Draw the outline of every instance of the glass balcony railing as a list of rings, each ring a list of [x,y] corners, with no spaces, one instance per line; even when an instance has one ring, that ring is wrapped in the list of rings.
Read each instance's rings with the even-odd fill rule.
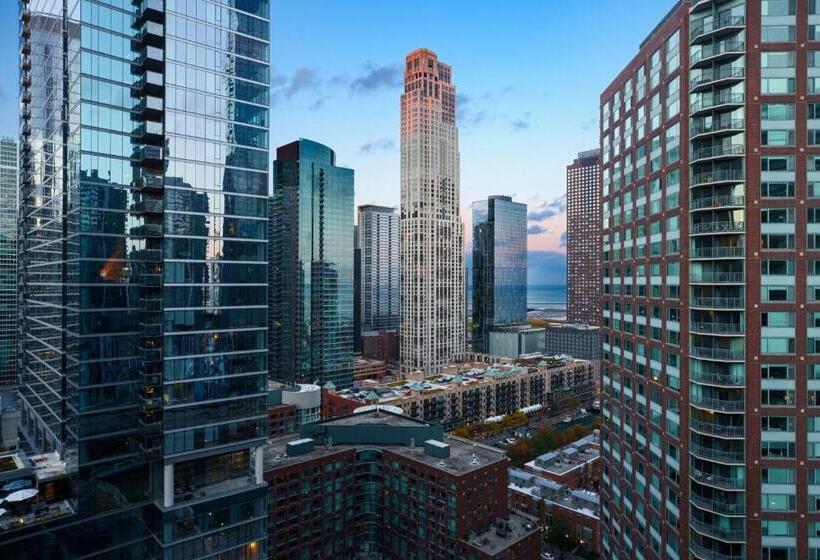
[[[690,526],[700,534],[726,541],[735,542],[741,542],[745,540],[745,530],[741,528],[735,529],[723,527],[702,521],[695,518],[690,518]]]
[[[725,41],[712,45],[705,45],[699,50],[691,54],[690,59],[690,65],[696,65],[714,58],[721,57],[725,55],[740,55],[745,53],[745,41]]]
[[[722,195],[718,196],[703,197],[692,199],[689,206],[690,210],[722,208],[743,207],[745,204],[745,197],[742,195]]]
[[[726,31],[745,26],[745,16],[725,15],[717,18],[706,21],[702,21],[693,26],[689,33],[690,42],[716,34],[722,31]]]
[[[715,411],[724,412],[745,412],[745,401],[742,399],[721,399],[704,397],[692,394],[690,396],[690,404],[699,408],[703,408]]]
[[[743,426],[728,426],[715,423],[698,420],[693,418],[690,421],[689,425],[691,429],[700,433],[726,438],[744,438],[745,430]]]
[[[690,282],[694,283],[715,284],[740,284],[744,283],[744,272],[690,272]]]
[[[735,477],[727,477],[704,472],[694,468],[690,468],[689,474],[691,479],[700,484],[706,485],[729,490],[745,490],[745,480]]]
[[[712,499],[699,496],[694,493],[690,493],[690,502],[700,508],[708,510],[717,513],[734,516],[742,516],[745,512],[745,505],[742,503],[733,503],[722,500]]]
[[[742,374],[735,375],[731,374],[690,371],[690,380],[699,383],[726,386],[745,386],[745,376]]]
[[[739,81],[745,78],[745,68],[739,67],[731,67],[724,70],[704,72],[694,78],[690,79],[690,90],[705,89],[711,86],[717,82],[726,81]]]
[[[734,335],[742,335],[744,332],[744,325],[740,323],[707,322],[706,322],[692,321],[690,324],[690,330],[695,332],[711,334]]]
[[[706,347],[692,346],[690,353],[692,357],[706,359],[724,361],[744,361],[744,350],[736,350],[711,347]]]
[[[690,187],[695,187],[700,185],[725,182],[742,182],[745,178],[744,170],[740,169],[724,169],[697,173],[692,176]]]
[[[735,156],[741,156],[745,154],[745,145],[734,144],[732,145],[720,145],[704,147],[693,150],[691,158],[693,162],[704,159]]]
[[[744,554],[733,554],[723,553],[704,546],[691,539],[690,538],[689,545],[690,551],[697,559],[704,560],[747,560]]]
[[[728,247],[708,247],[698,248],[690,250],[690,258],[697,259],[732,258],[739,258],[744,257],[745,252],[745,248],[741,246],[732,246]]]
[[[710,134],[728,131],[732,132],[737,131],[742,131],[745,127],[745,123],[744,119],[729,119],[710,122],[694,123],[690,129],[690,136],[692,137],[704,134]]]
[[[696,307],[716,308],[727,309],[745,309],[745,298],[713,297],[694,297],[690,299],[690,305]]]

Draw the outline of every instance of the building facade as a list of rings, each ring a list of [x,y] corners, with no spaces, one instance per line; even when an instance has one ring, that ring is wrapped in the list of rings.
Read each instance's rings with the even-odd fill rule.
[[[594,361],[601,360],[601,331],[600,327],[583,324],[550,323],[544,328],[545,338],[544,354],[549,355],[568,355],[576,358]]]
[[[269,6],[266,0],[210,3],[146,0],[139,3],[34,0],[21,3],[21,101],[19,263],[21,281],[19,358],[23,446],[62,464],[74,490],[67,519],[38,526],[19,526],[0,535],[0,556],[16,558],[139,557],[144,558],[265,557],[265,492],[259,448],[266,438],[265,394],[267,371],[266,273],[269,97]]]
[[[601,224],[600,150],[596,149],[579,153],[573,163],[567,166],[567,234],[566,241],[567,263],[567,321],[578,322],[596,325],[600,324],[601,285],[599,281],[601,266],[601,248],[600,244]]]
[[[536,354],[544,354],[545,344],[545,338],[544,329],[522,325],[523,326],[499,327],[493,329],[489,332],[487,352],[491,355],[516,359],[523,355]]]
[[[465,350],[466,305],[463,226],[460,216],[460,199],[458,133],[456,122],[456,93],[451,78],[451,67],[439,61],[435,53],[426,49],[418,49],[407,56],[404,77],[404,92],[401,97],[401,142],[400,283],[401,303],[400,307],[401,367],[405,372],[417,370],[436,373],[450,361],[461,357]]]
[[[17,288],[17,211],[18,207],[17,174],[18,148],[15,140],[8,138],[0,138],[0,387],[15,387],[18,381],[17,368],[17,307],[18,303]]]
[[[442,428],[380,409],[333,419],[303,427],[301,435],[271,442],[266,451],[265,476],[270,485],[271,507],[269,526],[270,558],[275,560],[297,558],[365,557],[403,559],[424,557],[429,559],[504,560],[539,558],[542,534],[534,519],[507,509],[507,458],[503,455],[443,436]]]
[[[472,206],[473,240],[472,346],[474,352],[489,353],[490,333],[494,328],[526,323],[527,313],[527,208],[525,204],[513,202],[508,196],[491,196],[485,201],[474,202]]]
[[[641,46],[639,53],[601,96],[604,282],[603,377],[605,392],[603,515],[607,522],[602,541],[614,556],[721,558],[812,558],[820,555],[816,445],[819,408],[815,398],[819,369],[816,293],[817,182],[820,163],[818,104],[820,6],[815,1],[702,1],[680,2]]]
[[[274,171],[272,210],[275,224],[272,229],[271,248],[271,377],[280,381],[323,384],[331,380],[337,387],[351,386],[352,382],[354,335],[354,204],[354,170],[336,166],[335,152],[328,147],[309,140],[302,139],[278,148]]]
[[[398,330],[400,322],[400,291],[399,274],[400,270],[399,247],[399,216],[394,208],[371,205],[358,206],[358,244],[361,252],[360,279],[360,308],[361,320],[359,333],[375,331]]]

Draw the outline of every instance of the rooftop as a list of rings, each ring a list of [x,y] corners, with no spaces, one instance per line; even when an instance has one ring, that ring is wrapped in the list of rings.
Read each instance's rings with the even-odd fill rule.
[[[490,464],[507,460],[502,452],[492,450],[484,446],[473,445],[464,441],[444,436],[440,426],[430,424],[402,415],[382,410],[372,410],[304,426],[303,434],[287,436],[270,441],[264,448],[264,469],[270,470],[319,458],[350,450],[379,448],[452,474],[462,475]],[[287,456],[288,443],[295,444],[313,443],[313,450],[293,456]],[[431,455],[425,448],[425,442],[438,450],[448,450],[450,455],[443,457]]]
[[[598,494],[587,490],[579,490],[527,472],[510,469],[509,483],[508,487],[512,491],[523,493],[549,502],[592,518],[598,519],[600,502]]]
[[[495,556],[512,545],[540,530],[536,521],[530,517],[519,512],[511,511],[505,518],[497,520],[495,524],[480,534],[472,534],[465,540],[475,547],[491,556]]]
[[[526,464],[527,467],[535,471],[541,471],[558,475],[562,475],[600,458],[599,435],[596,429],[594,433],[557,450],[543,454]]]

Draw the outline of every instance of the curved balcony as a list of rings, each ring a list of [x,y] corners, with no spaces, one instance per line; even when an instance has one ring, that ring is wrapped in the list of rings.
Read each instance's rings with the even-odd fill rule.
[[[689,85],[690,89],[690,93],[696,93],[716,87],[727,87],[739,83],[745,79],[745,68],[730,68],[727,70],[723,70],[716,72],[704,72],[699,76],[690,80]]]
[[[745,386],[745,377],[736,375],[700,372],[690,371],[690,381],[702,384],[730,387],[741,387]]]
[[[691,211],[700,210],[731,208],[739,208],[745,206],[745,196],[741,195],[719,195],[721,196],[701,197],[690,200],[689,208]]]
[[[690,353],[691,357],[701,359],[717,361],[726,361],[730,362],[739,361],[744,361],[744,356],[745,354],[743,350],[734,350],[721,348],[692,346]]]
[[[733,110],[740,107],[744,104],[745,97],[743,93],[725,93],[719,95],[697,101],[690,104],[690,116],[694,117],[718,110]]]
[[[745,436],[745,431],[743,426],[726,426],[694,419],[690,419],[689,428],[699,433],[722,438],[731,439],[743,439]]]
[[[690,493],[690,503],[701,509],[728,516],[744,516],[745,512],[745,504],[739,503],[731,503],[721,500],[717,500],[701,497],[694,493]]]
[[[723,159],[738,157],[745,155],[745,145],[734,144],[732,145],[719,145],[699,148],[693,150],[692,154],[691,163],[695,163],[699,161],[709,160],[713,161]]]
[[[744,284],[744,272],[702,272],[700,273],[690,273],[690,283],[699,284]]]
[[[691,479],[699,484],[710,486],[721,489],[730,491],[745,490],[745,480],[732,477],[725,477],[704,472],[690,467],[689,475]]]
[[[691,44],[695,44],[699,42],[709,40],[724,35],[734,33],[744,28],[745,24],[745,16],[738,16],[726,15],[708,22],[702,22],[690,29],[689,39]]]
[[[746,560],[745,555],[742,554],[738,555],[731,555],[722,553],[703,546],[692,539],[689,539],[689,548],[691,553],[697,558],[701,560]]]
[[[690,250],[690,260],[705,259],[743,258],[745,253],[745,248],[741,246],[731,246],[727,247],[708,247],[698,248]]]
[[[744,298],[709,297],[708,297],[694,297],[690,299],[690,306],[692,307],[712,309],[736,309],[740,310],[745,309],[745,302]]]
[[[690,395],[690,405],[694,407],[710,411],[714,411],[728,413],[745,413],[745,401],[741,399],[728,400],[712,398],[702,397],[694,395]]]
[[[694,68],[705,67],[713,63],[729,60],[738,56],[745,54],[745,41],[727,41],[713,46],[704,46],[700,51],[693,53],[690,57],[690,68]]]
[[[690,184],[690,188],[708,185],[714,185],[726,183],[739,183],[745,181],[745,172],[741,169],[725,169],[721,170],[710,171],[693,174]]]
[[[745,128],[745,123],[744,119],[728,119],[730,120],[706,123],[702,123],[699,125],[693,124],[690,129],[690,140],[711,135],[718,136],[730,135],[742,132]]]
[[[690,331],[697,333],[722,336],[736,336],[744,334],[744,325],[740,323],[706,322],[692,321],[690,324]]]
[[[713,222],[705,222],[694,224],[690,227],[690,235],[703,235],[726,234],[730,234],[743,233],[745,230],[745,223],[737,221],[717,221]]]
[[[721,527],[701,521],[691,516],[689,522],[691,528],[702,535],[728,542],[743,542],[745,539],[745,529],[732,529]]]
[[[712,7],[714,0],[694,0],[690,9],[690,14],[698,12]]]

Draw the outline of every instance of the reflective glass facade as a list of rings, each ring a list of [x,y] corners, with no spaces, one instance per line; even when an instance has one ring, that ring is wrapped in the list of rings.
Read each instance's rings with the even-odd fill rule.
[[[263,558],[265,502],[258,448],[265,440],[267,357],[266,287],[269,94],[269,9],[268,0],[62,0],[33,0],[21,10],[24,132],[21,148],[21,275],[24,280],[21,337],[23,433],[30,449],[59,452],[77,489],[71,528],[52,527],[38,538],[37,557],[73,557],[113,549],[112,556],[186,558],[217,554],[224,558]],[[34,554],[21,545],[15,555]]]
[[[525,204],[513,202],[511,198],[503,196],[491,196],[488,200],[473,203],[473,349],[478,352],[489,352],[489,332],[493,327],[521,324],[526,321],[527,263],[527,208]]]
[[[379,206],[368,205],[359,207],[357,235],[361,256],[361,332],[397,330],[399,326],[399,274],[400,270],[399,253],[399,216],[393,208]]]
[[[16,245],[17,233],[17,143],[12,139],[0,138],[0,387],[17,385],[16,351],[17,339],[17,279],[16,275],[17,249]]]
[[[352,385],[353,334],[354,214],[354,170],[335,166],[335,152],[326,146],[304,139],[278,148],[275,164],[271,213],[276,218],[271,229],[271,377],[281,381],[325,384],[331,380],[338,388]]]

